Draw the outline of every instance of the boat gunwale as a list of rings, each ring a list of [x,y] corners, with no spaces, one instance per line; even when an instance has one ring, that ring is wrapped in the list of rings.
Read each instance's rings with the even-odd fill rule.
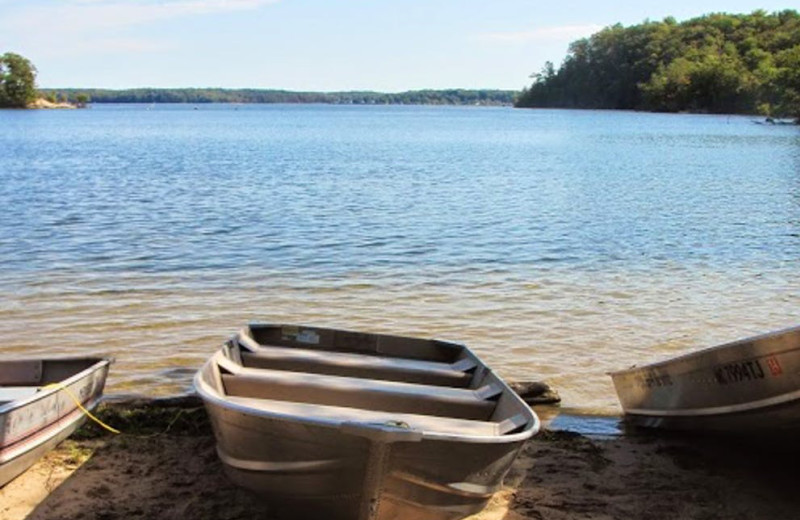
[[[293,347],[261,344],[244,332],[248,329],[242,329],[233,339],[240,347],[244,347],[249,353],[256,357],[261,356],[271,356],[270,352],[278,353],[276,356],[264,359],[279,359],[281,353],[285,356],[294,354],[298,359],[315,361],[324,354],[334,354],[336,358],[331,358],[332,364],[343,364],[341,360],[351,360],[358,363],[381,362],[380,368],[402,368],[416,371],[438,373],[460,372],[466,374],[464,371],[454,368],[460,363],[470,358],[467,357],[453,363],[404,358],[392,358],[370,353],[344,352],[322,349],[311,349],[300,347]],[[439,341],[438,343],[457,348],[466,349],[463,344]],[[398,365],[391,360],[400,361],[408,366]],[[479,362],[475,361],[471,369],[477,368]]]
[[[338,429],[345,424],[356,422],[366,428],[381,430],[384,425],[357,421],[343,421],[299,416],[255,408],[238,404],[217,396],[214,391],[206,388],[211,386],[202,380],[202,376],[198,374],[195,378],[194,384],[197,392],[206,402],[233,411],[249,415],[287,421],[309,425]],[[534,415],[533,421],[529,421],[530,425],[520,432],[506,435],[481,436],[448,434],[433,432],[429,430],[408,430],[420,432],[424,440],[441,440],[488,444],[503,444],[526,440],[539,431],[540,425],[538,418]]]
[[[63,431],[72,427],[81,421],[86,420],[86,413],[75,405],[69,412],[55,420],[46,423],[38,430],[23,436],[17,440],[6,445],[0,446],[0,467],[10,463],[20,457],[46,443]],[[87,409],[91,409],[100,403],[102,396],[98,396],[82,403],[82,406]]]
[[[748,401],[729,405],[697,408],[663,408],[659,409],[645,408],[630,408],[624,409],[625,414],[650,417],[717,417],[745,413],[755,412],[800,401],[800,389],[755,401]]]
[[[240,328],[232,338],[238,341],[240,337],[244,337],[253,343],[253,346],[263,349],[279,346],[260,343],[253,335],[253,328],[280,328],[291,327],[300,329],[304,328],[329,332],[359,335],[365,335],[395,340],[425,341],[435,345],[461,349],[470,355],[485,368],[490,368],[464,344],[459,342],[425,337],[410,336],[373,332],[366,332],[350,329],[341,329],[329,327],[283,323],[261,322],[250,322],[245,326]],[[325,348],[313,349],[322,352],[349,354],[379,358],[386,358],[380,352],[346,351],[337,351]],[[447,364],[448,363],[410,358],[400,358],[405,360]],[[282,348],[297,348],[292,346]],[[307,346],[298,348],[310,348]]]
[[[33,395],[19,399],[10,401],[0,406],[0,415],[10,412],[51,396],[61,391],[67,386],[69,386],[83,379],[104,367],[109,367],[114,361],[112,357],[72,356],[74,357],[50,358],[38,358],[32,359],[28,358],[8,359],[4,359],[0,360],[0,364],[7,362],[30,361],[54,362],[75,361],[95,361],[93,364],[65,379],[52,383],[53,386],[49,388],[42,388]],[[17,385],[22,386],[38,387],[40,385]]]
[[[357,421],[346,421],[294,415],[251,407],[229,401],[208,383],[204,379],[203,374],[207,368],[214,370],[213,364],[217,364],[217,356],[222,355],[226,346],[224,344],[215,351],[194,376],[194,387],[200,397],[207,403],[240,413],[269,418],[340,430],[343,425],[356,423],[366,429],[382,430],[386,425]],[[502,378],[494,375],[495,381],[501,388],[503,394],[508,394],[519,406],[520,410],[528,420],[523,430],[516,433],[487,436],[467,435],[448,433],[441,433],[428,430],[414,429],[408,432],[419,432],[424,440],[437,440],[489,444],[506,444],[525,441],[539,431],[541,424],[537,415],[508,385]],[[474,358],[488,372],[494,374],[492,370],[464,344],[434,340],[428,340],[459,347]],[[405,336],[409,339],[426,339]],[[256,324],[260,325],[273,325],[271,324]]]
[[[719,350],[725,350],[755,342],[774,338],[793,333],[800,333],[800,326],[795,326],[763,334],[755,335],[724,343],[703,348],[674,357],[644,365],[637,365],[624,369],[608,372],[606,374],[615,379],[636,373],[637,372],[651,370],[668,366],[692,359]],[[793,348],[770,351],[770,353],[765,355],[771,355],[800,350],[800,345]],[[677,375],[688,374],[705,368],[704,364],[699,368],[676,374]],[[764,356],[754,356],[757,358]]]

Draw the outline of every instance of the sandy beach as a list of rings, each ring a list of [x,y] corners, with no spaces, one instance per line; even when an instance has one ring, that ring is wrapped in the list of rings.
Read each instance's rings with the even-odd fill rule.
[[[546,429],[530,442],[506,479],[507,490],[498,494],[487,509],[470,520],[571,519],[728,519],[795,518],[800,507],[800,496],[795,492],[798,451],[790,451],[778,444],[629,433],[599,437]],[[190,401],[156,405],[147,401],[107,407],[101,416],[124,432],[119,435],[106,434],[89,425],[44,458],[29,471],[0,490],[0,520],[86,520],[159,519],[226,520],[282,517],[282,513],[247,491],[236,488],[227,481],[214,451],[214,440],[203,410]]]

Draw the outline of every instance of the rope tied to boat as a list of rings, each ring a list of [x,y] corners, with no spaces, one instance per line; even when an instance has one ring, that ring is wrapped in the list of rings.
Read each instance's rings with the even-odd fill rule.
[[[63,383],[58,382],[47,385],[41,388],[45,390],[53,388],[64,391],[67,395],[71,397],[74,402],[83,414],[100,426],[110,432],[116,434],[120,434],[120,431],[108,425],[94,415],[87,409],[83,405],[77,396]]]

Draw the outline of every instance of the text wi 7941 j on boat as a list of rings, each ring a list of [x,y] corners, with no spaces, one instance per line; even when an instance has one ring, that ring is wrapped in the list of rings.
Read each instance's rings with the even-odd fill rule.
[[[635,425],[685,430],[693,430],[735,434],[790,434],[800,432],[800,326],[716,346],[657,363],[610,373],[627,420]]]

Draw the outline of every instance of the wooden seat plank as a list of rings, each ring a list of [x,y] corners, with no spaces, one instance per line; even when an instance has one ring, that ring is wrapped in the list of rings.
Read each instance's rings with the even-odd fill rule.
[[[476,389],[467,389],[348,377],[290,372],[266,369],[244,368],[225,361],[220,367],[232,373],[222,375],[222,380],[226,393],[231,396],[251,397],[398,412],[417,411],[422,414],[484,420],[490,416],[496,404],[492,399],[501,392],[493,384]]]
[[[493,422],[440,417],[411,413],[386,412],[344,407],[282,401],[278,400],[237,397],[229,397],[230,402],[255,409],[292,417],[311,417],[340,422],[355,422],[385,424],[402,423],[413,429],[430,432],[449,434],[470,435],[491,437],[500,434],[500,424]]]

